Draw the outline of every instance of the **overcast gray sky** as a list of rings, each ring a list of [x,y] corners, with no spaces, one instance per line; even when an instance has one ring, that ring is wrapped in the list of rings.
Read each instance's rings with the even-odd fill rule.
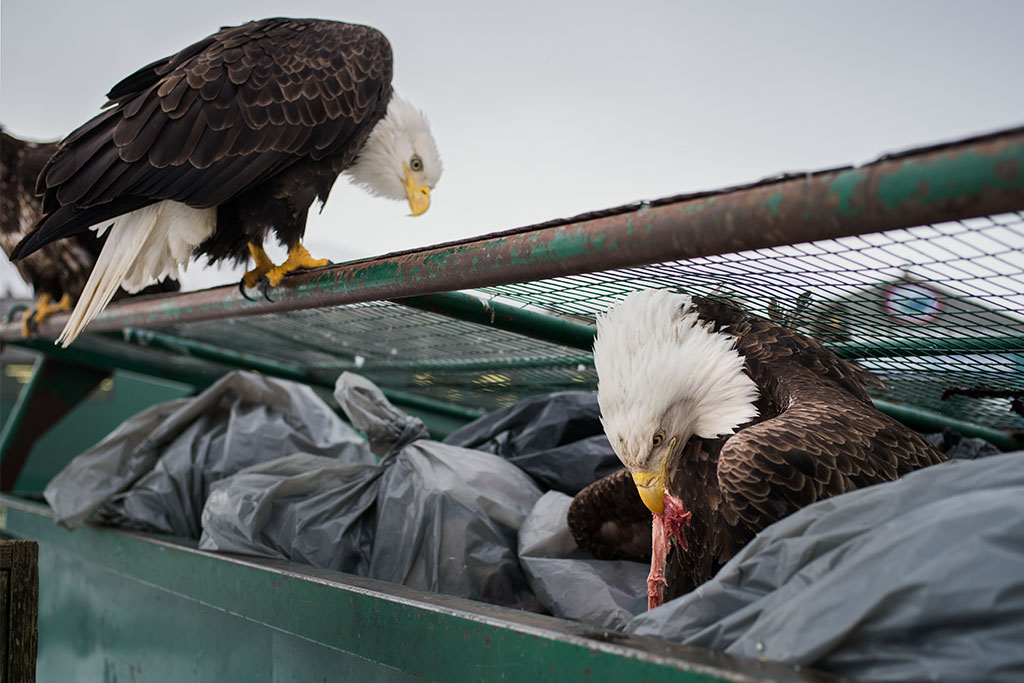
[[[778,173],[867,161],[880,153],[1024,123],[1024,0],[753,1],[582,2],[364,1],[177,0],[170,2],[3,0],[0,10],[0,121],[15,135],[36,139],[60,138],[95,114],[111,86],[134,70],[230,24],[275,15],[323,17],[373,25],[389,36],[395,52],[395,87],[429,114],[446,167],[426,215],[409,219],[406,205],[371,197],[340,181],[322,215],[311,217],[306,240],[315,256],[339,261],[440,242],[644,199],[747,182]],[[197,274],[195,267],[184,280],[190,288],[237,280],[234,273]],[[5,262],[0,269],[0,291],[20,292],[15,271]]]

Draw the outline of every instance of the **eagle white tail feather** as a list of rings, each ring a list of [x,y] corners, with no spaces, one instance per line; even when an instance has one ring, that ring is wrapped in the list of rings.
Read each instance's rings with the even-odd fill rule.
[[[180,265],[187,264],[192,250],[213,233],[216,220],[216,208],[196,209],[177,202],[163,201],[117,217],[93,228],[99,234],[109,230],[108,236],[80,298],[57,342],[66,348],[107,305],[120,286],[131,292],[136,292],[153,282],[177,273]]]

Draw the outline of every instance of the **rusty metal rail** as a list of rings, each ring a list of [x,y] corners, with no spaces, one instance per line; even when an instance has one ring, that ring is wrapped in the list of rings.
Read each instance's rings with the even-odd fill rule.
[[[292,276],[273,292],[275,301],[250,301],[241,296],[234,285],[183,294],[122,301],[110,307],[89,326],[89,332],[159,325],[418,296],[799,243],[1013,211],[1024,208],[1024,127],[986,136],[885,157],[866,165],[767,180],[753,185],[659,200],[448,244],[352,262]],[[67,320],[63,314],[45,322],[41,336],[55,336]],[[16,339],[20,334],[17,326],[8,322],[0,331],[0,339]]]

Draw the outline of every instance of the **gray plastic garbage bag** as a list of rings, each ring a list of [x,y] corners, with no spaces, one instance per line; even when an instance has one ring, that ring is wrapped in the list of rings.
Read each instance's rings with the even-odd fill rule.
[[[196,396],[155,406],[128,420],[101,442],[73,460],[47,484],[44,495],[62,525],[72,527],[95,515],[98,520],[119,526],[199,538],[200,514],[212,483],[247,466],[299,452],[368,463],[374,460],[363,439],[306,385],[244,372],[232,372]]]
[[[520,560],[531,587],[541,604],[553,615],[586,623],[601,628],[622,629],[631,618],[647,608],[646,578],[649,572],[648,564],[623,560],[603,561],[578,548],[566,521],[566,517],[572,498],[560,492],[549,491],[538,501],[520,529],[519,540]]]
[[[924,435],[924,438],[950,459],[974,459],[999,454],[1000,449],[986,440],[975,437],[968,437],[947,427],[941,432]]]
[[[811,505],[765,529],[710,580],[692,592],[632,620],[627,630],[721,650],[734,655],[806,665],[873,680],[1024,681],[1024,452],[969,460],[954,460],[908,474],[898,481],[869,487]]]
[[[379,464],[348,467],[316,459],[287,458],[245,470],[216,484],[203,513],[204,532],[199,547],[286,557],[426,590],[527,609],[540,609],[516,558],[518,529],[541,494],[532,480],[515,466],[495,456],[428,440],[424,425],[391,405],[376,386],[358,375],[344,373],[337,382],[335,398],[357,428],[368,435],[374,452],[384,455]]]
[[[92,516],[114,495],[123,490],[152,468],[160,455],[148,437],[172,415],[187,404],[190,399],[178,399],[150,407],[125,421],[99,443],[76,457],[48,483],[44,491],[44,497],[55,513],[55,521],[68,528],[74,528]]]
[[[250,467],[213,484],[202,513],[202,534],[199,545],[200,549],[275,557],[360,575],[368,575],[373,546],[378,480],[383,470],[374,464],[350,462],[307,454],[296,454]]]
[[[546,490],[556,490],[573,496],[586,486],[622,467],[604,433],[599,417],[600,413],[595,392],[560,392],[524,399],[509,407],[494,411],[466,425],[446,438],[445,443],[493,453],[508,460],[528,473]]]
[[[425,590],[535,610],[537,605],[517,559],[517,531],[542,492],[519,468],[493,455],[428,440],[421,422],[396,410],[373,383],[353,373],[343,373],[336,385],[335,398],[357,428],[368,434],[376,452],[386,452],[380,466],[384,469],[378,496],[376,534],[369,576]]]

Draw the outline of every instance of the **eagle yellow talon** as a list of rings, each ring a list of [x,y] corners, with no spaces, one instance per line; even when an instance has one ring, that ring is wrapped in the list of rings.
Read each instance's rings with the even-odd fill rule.
[[[268,272],[274,269],[274,265],[261,246],[249,242],[248,247],[253,258],[254,262],[254,268],[244,274],[242,280],[247,288],[252,288],[256,286]]]
[[[272,269],[266,275],[266,279],[270,287],[275,287],[280,284],[284,277],[288,272],[287,270],[283,270],[283,266]]]
[[[70,311],[73,305],[70,294],[64,293],[58,303],[52,303],[52,297],[45,293],[40,295],[35,307],[24,312],[22,316],[21,329],[23,337],[28,338],[36,332],[40,323],[55,313],[63,311]]]
[[[277,268],[286,269],[285,273],[301,268],[312,268],[324,266],[331,262],[327,259],[313,259],[307,249],[300,243],[298,243],[290,249],[288,258],[285,263]]]
[[[246,288],[254,288],[264,276],[264,272],[258,269],[253,269],[253,270],[246,272],[243,276],[242,280]]]
[[[35,314],[35,309],[29,309],[22,312],[21,327],[21,332],[24,339],[33,336],[33,328],[36,324],[34,320]]]
[[[247,288],[254,288],[265,277],[270,286],[275,287],[280,284],[284,277],[297,269],[321,267],[330,264],[329,259],[314,259],[302,244],[298,243],[290,249],[287,260],[279,266],[274,265],[261,247],[249,243],[249,248],[255,263],[255,267],[243,275],[243,281]]]

